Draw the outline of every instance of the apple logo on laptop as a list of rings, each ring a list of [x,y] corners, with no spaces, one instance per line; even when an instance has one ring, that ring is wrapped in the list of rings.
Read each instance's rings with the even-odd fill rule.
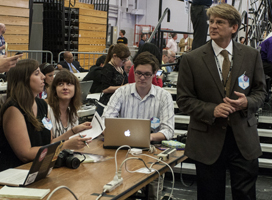
[[[130,132],[131,131],[127,130],[124,132],[125,136],[129,137],[130,136]]]

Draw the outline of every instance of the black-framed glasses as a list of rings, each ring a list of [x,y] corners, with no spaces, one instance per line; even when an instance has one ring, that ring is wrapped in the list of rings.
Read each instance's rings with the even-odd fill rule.
[[[120,58],[123,63],[127,62],[129,59],[127,58]]]
[[[143,73],[139,71],[135,71],[136,77],[137,75],[140,79],[142,75],[143,76],[145,77],[143,78],[150,78],[152,75],[152,73],[148,73],[147,71],[147,73]]]

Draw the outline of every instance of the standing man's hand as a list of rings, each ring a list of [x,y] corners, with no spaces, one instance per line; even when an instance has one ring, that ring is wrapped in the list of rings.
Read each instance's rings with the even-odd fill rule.
[[[246,98],[245,94],[238,92],[234,91],[234,94],[238,96],[238,99],[237,100],[233,100],[227,97],[224,98],[223,101],[228,104],[235,108],[236,111],[243,110],[247,108],[248,104],[247,98]]]
[[[220,117],[227,118],[229,115],[230,114],[236,111],[234,107],[229,104],[225,103],[223,103],[219,104],[219,105],[215,107],[214,112],[214,117],[218,118]]]
[[[24,55],[22,54],[18,54],[20,55],[16,55],[14,56],[8,57],[5,55],[0,56],[0,73],[7,72],[8,72],[10,68],[15,67],[17,62],[18,62],[19,58],[20,58]]]

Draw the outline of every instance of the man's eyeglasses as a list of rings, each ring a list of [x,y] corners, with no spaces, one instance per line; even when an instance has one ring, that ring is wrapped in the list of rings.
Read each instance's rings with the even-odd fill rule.
[[[143,73],[139,71],[135,71],[135,73],[140,79],[142,75],[143,76],[145,77],[143,78],[150,78],[152,75],[152,73]]]

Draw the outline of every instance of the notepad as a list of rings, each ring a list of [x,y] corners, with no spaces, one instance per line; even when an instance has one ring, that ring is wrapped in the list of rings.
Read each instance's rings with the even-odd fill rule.
[[[50,189],[37,189],[31,188],[17,187],[13,187],[5,186],[1,189],[0,190],[0,197],[5,198],[20,198],[37,199],[43,199],[50,191]]]

